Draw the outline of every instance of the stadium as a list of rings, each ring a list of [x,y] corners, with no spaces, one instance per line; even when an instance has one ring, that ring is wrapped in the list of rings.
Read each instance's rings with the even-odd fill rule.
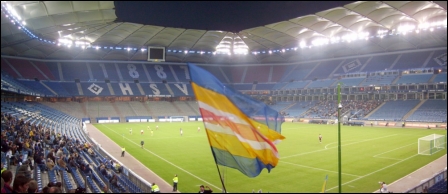
[[[1,77],[2,149],[2,183],[18,192],[26,192],[16,184],[34,182],[28,187],[42,193],[102,193],[197,192],[202,184],[215,192],[363,192],[382,192],[383,181],[388,185],[388,191],[414,193],[426,192],[446,193],[447,55],[447,6],[445,1],[358,1],[318,12],[235,32],[203,29],[189,29],[166,26],[147,25],[122,21],[116,15],[116,2],[110,1],[2,1]],[[217,164],[211,143],[207,138],[211,130],[204,123],[202,108],[189,65],[198,66],[222,83],[224,90],[237,91],[271,108],[282,115],[281,134],[286,138],[278,145],[279,163],[269,172],[263,169],[259,176],[250,178],[236,169]],[[179,177],[178,188],[173,188],[174,176]]]

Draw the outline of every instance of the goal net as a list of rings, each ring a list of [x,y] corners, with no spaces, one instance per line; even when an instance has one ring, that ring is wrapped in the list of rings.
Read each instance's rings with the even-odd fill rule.
[[[445,149],[446,143],[446,135],[432,134],[418,139],[418,154],[425,155],[431,155],[441,150]]]
[[[182,116],[170,116],[168,120],[170,122],[183,122],[184,121],[184,117]]]

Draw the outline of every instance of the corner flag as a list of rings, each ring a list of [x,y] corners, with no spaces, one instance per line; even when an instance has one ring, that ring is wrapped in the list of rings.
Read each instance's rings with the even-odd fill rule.
[[[325,193],[327,180],[328,180],[328,175],[326,175],[322,189],[323,190],[319,193]]]

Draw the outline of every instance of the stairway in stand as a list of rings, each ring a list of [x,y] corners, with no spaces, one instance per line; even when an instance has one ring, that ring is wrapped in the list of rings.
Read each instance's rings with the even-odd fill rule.
[[[118,108],[114,102],[111,102],[112,106],[120,118],[121,121],[125,121],[125,119],[121,113],[121,112]]]

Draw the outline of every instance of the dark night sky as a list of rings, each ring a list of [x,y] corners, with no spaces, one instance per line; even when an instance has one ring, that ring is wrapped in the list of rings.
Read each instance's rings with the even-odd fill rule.
[[[191,1],[136,1],[115,1],[115,8],[118,21],[160,26],[180,28],[208,30],[219,30],[237,32],[246,29],[265,25],[315,13],[351,3],[352,1],[283,1],[276,2],[272,1],[208,1],[203,2]]]

